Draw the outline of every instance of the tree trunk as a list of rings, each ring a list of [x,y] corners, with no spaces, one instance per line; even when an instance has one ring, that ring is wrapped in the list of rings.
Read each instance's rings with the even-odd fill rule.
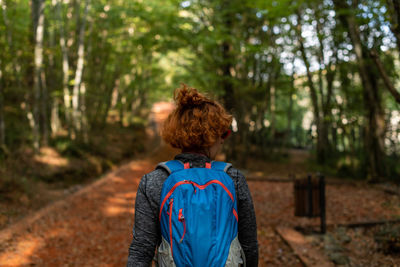
[[[34,32],[34,43],[35,41],[34,50],[34,86],[33,90],[34,92],[33,115],[34,124],[33,133],[33,142],[35,153],[39,153],[40,143],[40,113],[41,91],[43,83],[42,81],[43,75],[42,77],[43,68],[42,70],[43,58],[43,46],[44,24],[44,10],[45,4],[44,0],[32,0],[32,9]]]
[[[118,95],[117,108],[118,106],[119,116],[119,123],[121,127],[124,127],[124,115],[126,99],[126,96],[123,96],[121,92]]]
[[[86,97],[86,84],[84,83],[82,83],[80,89],[81,93],[80,106],[81,122],[82,126],[81,134],[82,133],[83,141],[86,145],[89,141],[89,135],[88,137],[89,126],[87,116]]]
[[[62,55],[62,74],[63,96],[64,103],[65,117],[66,124],[68,131],[68,135],[71,139],[71,132],[72,120],[71,115],[71,99],[69,87],[69,66],[68,53],[68,49],[66,45],[66,38],[64,28],[64,22],[62,14],[62,0],[58,0],[57,5],[56,11],[57,15],[58,25],[60,36],[60,41],[59,39]]]
[[[41,120],[40,124],[42,127],[42,141],[44,146],[47,146],[49,142],[49,134],[48,113],[48,92],[47,88],[45,71],[44,71],[43,67],[42,67],[40,75],[41,87],[41,103],[40,107],[41,111],[40,110],[41,116]]]
[[[5,144],[5,132],[4,111],[4,94],[3,89],[4,82],[3,78],[4,72],[4,68],[3,63],[1,57],[0,59],[0,146],[4,146]],[[6,3],[1,0],[0,1],[0,6],[3,11],[3,18],[6,29],[8,29],[8,23],[6,11]],[[10,46],[11,41],[11,39],[10,41],[11,35],[8,30],[8,36],[7,40]]]
[[[310,70],[310,64],[307,58],[306,52],[304,47],[304,43],[303,39],[301,35],[302,29],[301,16],[299,12],[297,15],[297,24],[296,29],[301,55],[306,68],[308,85],[310,90],[310,94],[312,102],[315,123],[317,128],[317,162],[321,164],[325,163],[326,155],[326,144],[324,138],[325,131],[321,122],[321,117],[317,92],[314,83],[312,79],[312,74]]]
[[[0,146],[4,146],[5,144],[5,131],[4,112],[4,105],[3,86],[3,67],[2,62],[0,57]]]
[[[380,59],[378,54],[375,50],[371,50],[371,56],[374,61],[381,76],[383,80],[386,87],[390,93],[394,98],[396,102],[400,104],[400,93],[395,89],[394,85],[391,81]]]
[[[222,54],[222,59],[223,63],[221,67],[223,75],[222,80],[222,87],[224,91],[224,95],[225,105],[226,109],[231,113],[235,105],[234,100],[234,90],[232,82],[232,78],[231,69],[233,68],[232,63],[232,46],[229,40],[224,40],[221,46]],[[223,25],[228,36],[230,35],[232,24],[231,12],[225,11],[230,9],[231,4],[228,0],[224,0],[222,4],[222,8],[221,12],[223,13]]]
[[[45,101],[49,107],[50,114],[49,123],[49,128],[51,137],[54,137],[59,130],[59,116],[58,111],[59,113],[58,101],[59,101],[58,97],[52,97],[49,102]],[[55,54],[51,51],[48,55],[48,66],[47,70],[48,76],[46,77],[55,77],[57,73],[57,67],[55,63]],[[55,38],[57,29],[53,27],[48,27],[49,45],[50,50],[54,51],[56,48],[56,43]],[[47,93],[47,97],[59,89],[55,78],[49,78],[47,84],[47,88],[50,88],[50,93]],[[58,11],[57,13],[57,0],[51,0],[51,11],[52,17],[48,18],[57,22]],[[57,114],[53,114],[55,107],[57,110]],[[58,122],[53,122],[54,118]],[[58,116],[55,118],[54,115]]]
[[[58,97],[55,97],[53,100],[51,112],[51,122],[50,124],[52,132],[52,137],[55,137],[61,127],[61,124],[59,116],[59,103],[60,101]]]
[[[270,72],[267,89],[267,106],[268,110],[270,113],[270,136],[272,140],[275,136],[276,128],[276,81],[278,78],[280,73],[281,67],[279,60],[278,60],[273,59],[272,61],[274,66],[272,67],[272,71]]]
[[[322,112],[321,124],[321,141],[324,145],[324,153],[325,157],[331,153],[332,148],[331,143],[329,137],[329,130],[331,126],[331,106],[333,90],[333,82],[335,77],[336,71],[336,66],[332,68],[333,63],[333,59],[336,59],[335,63],[338,63],[337,56],[337,49],[338,45],[335,39],[334,40],[330,50],[333,51],[333,55],[329,59],[328,65],[325,65],[325,58],[324,51],[325,51],[323,35],[323,26],[320,20],[321,17],[318,9],[316,16],[317,34],[319,45],[319,52],[318,54],[320,67],[319,70],[319,83],[321,108]],[[326,98],[323,89],[323,77],[322,73],[323,67],[326,72],[325,76],[326,86]]]
[[[289,109],[287,115],[287,133],[285,143],[287,147],[289,147],[291,142],[292,132],[292,128],[293,108],[293,95],[295,91],[295,70],[294,61],[295,57],[293,57],[292,66],[291,85],[291,87],[289,93]]]
[[[17,57],[15,56],[15,52],[13,40],[12,35],[12,29],[10,26],[10,22],[8,18],[6,1],[0,0],[0,8],[2,9],[4,25],[6,30],[6,38],[9,49],[8,52],[9,54],[13,55],[11,61],[12,65],[13,75],[15,78],[17,82],[18,87],[20,87],[20,77],[17,65]],[[5,75],[5,73],[2,74]]]
[[[368,48],[362,45],[358,24],[356,23],[354,15],[346,13],[346,14],[340,12],[342,9],[351,10],[347,3],[341,0],[333,0],[334,4],[340,20],[347,29],[352,43],[358,64],[359,73],[364,91],[363,95],[366,112],[367,125],[365,127],[365,147],[367,151],[367,159],[366,166],[368,167],[369,177],[368,176],[369,181],[374,182],[385,176],[385,172],[384,162],[385,158],[384,147],[385,123],[384,114],[381,105],[380,95],[378,91],[378,83],[376,74],[371,67]]]
[[[80,138],[80,133],[82,129],[82,114],[80,110],[79,102],[80,88],[82,80],[83,69],[84,65],[84,48],[85,50],[84,42],[86,22],[86,18],[88,13],[89,5],[90,0],[85,0],[85,8],[84,13],[80,27],[79,31],[78,52],[78,58],[76,70],[75,75],[73,91],[72,104],[73,112],[72,110],[73,116],[74,134],[73,138]]]
[[[231,79],[232,79],[231,72],[232,65],[231,62],[231,46],[228,42],[224,42],[222,45],[222,58],[224,62],[222,66],[222,74],[223,72],[222,81],[222,89],[223,87],[225,98],[224,96],[226,110],[227,109],[231,113],[234,107],[234,94],[233,85]]]
[[[120,83],[120,80],[116,77],[119,77],[119,71],[117,70],[115,74],[114,76],[113,74],[114,79],[114,83],[110,86],[112,88],[109,88],[105,95],[106,97],[104,98],[105,102],[106,103],[105,108],[101,116],[101,126],[104,127],[105,127],[107,120],[108,114],[112,103],[112,95],[115,88],[117,91]]]

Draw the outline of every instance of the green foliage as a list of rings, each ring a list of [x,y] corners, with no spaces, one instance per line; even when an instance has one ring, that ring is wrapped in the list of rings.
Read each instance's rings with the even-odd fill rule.
[[[368,106],[365,100],[365,92],[350,36],[342,17],[354,16],[364,49],[376,49],[390,78],[398,88],[399,62],[395,36],[391,31],[393,25],[392,14],[385,1],[362,1],[354,8],[355,2],[287,0],[249,1],[231,0],[202,1],[154,0],[143,1],[105,0],[91,1],[88,15],[84,18],[85,1],[46,1],[45,10],[43,80],[47,94],[42,88],[39,103],[33,91],[35,36],[31,14],[31,2],[26,0],[3,0],[4,6],[0,16],[0,63],[0,93],[4,95],[5,145],[10,151],[35,140],[32,127],[35,106],[39,109],[40,136],[44,139],[45,127],[51,132],[50,125],[55,125],[52,106],[58,102],[59,131],[69,133],[65,138],[53,133],[49,143],[65,156],[83,158],[89,153],[101,157],[107,156],[107,147],[98,145],[93,135],[85,142],[72,138],[73,126],[68,117],[72,110],[72,99],[78,60],[78,44],[80,28],[83,21],[87,22],[84,31],[84,66],[78,109],[87,121],[86,131],[106,129],[111,117],[126,129],[145,126],[151,104],[160,100],[170,100],[174,89],[182,82],[215,96],[230,108],[238,127],[237,138],[232,146],[246,154],[252,147],[261,155],[286,147],[316,148],[321,144],[318,140],[317,118],[321,119],[327,131],[325,138],[327,158],[323,167],[340,176],[367,177],[368,158],[365,156],[370,148],[364,141],[368,118]],[[398,179],[400,171],[396,163],[399,152],[398,126],[393,126],[389,138],[390,146],[384,162],[388,167],[388,177]],[[399,109],[399,105],[385,89],[382,79],[378,79],[376,88],[386,115]],[[315,85],[317,102],[321,114],[316,114],[299,42],[301,38],[304,43],[304,55],[310,65],[311,79]],[[67,88],[63,87],[64,52],[68,58]],[[367,60],[372,74],[380,76],[371,60]],[[63,37],[66,42],[66,52],[62,50],[60,42]],[[329,75],[333,75],[332,90],[329,94]],[[143,149],[138,142],[137,149]]]
[[[53,140],[52,146],[53,146],[63,155],[68,157],[83,158],[85,157],[85,151],[89,151],[95,149],[90,144],[86,144],[82,142],[76,142],[72,141],[68,138],[57,138]]]

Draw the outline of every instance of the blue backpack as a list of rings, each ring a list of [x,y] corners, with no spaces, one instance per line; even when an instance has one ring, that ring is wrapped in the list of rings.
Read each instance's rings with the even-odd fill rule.
[[[205,168],[190,168],[189,162],[184,164],[176,159],[158,164],[170,173],[163,185],[161,195],[159,216],[162,238],[162,242],[158,249],[158,266],[192,266],[196,267],[213,266],[238,266],[243,263],[243,255],[238,238],[238,221],[236,196],[234,183],[232,179],[226,172],[232,164],[215,161],[206,164]]]

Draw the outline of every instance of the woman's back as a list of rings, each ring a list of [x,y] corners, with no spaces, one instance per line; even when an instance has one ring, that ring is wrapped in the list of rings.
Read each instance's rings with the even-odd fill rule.
[[[127,266],[149,266],[154,256],[156,247],[160,246],[162,238],[160,220],[161,192],[164,184],[170,173],[162,167],[158,167],[157,169],[143,176],[138,189],[135,205],[135,223],[133,231],[133,239],[129,250],[129,254]],[[233,181],[237,203],[237,209],[238,221],[237,226],[238,238],[245,254],[247,266],[257,266],[258,262],[258,251],[256,222],[253,204],[251,197],[245,178],[237,169],[230,167],[225,171]],[[181,148],[184,152],[175,156],[174,160],[178,160],[183,163],[189,163],[189,168],[204,168],[207,163],[211,162],[214,155],[210,155],[212,151],[209,145],[203,148],[198,148],[198,142],[196,144],[196,149]],[[185,144],[185,140],[171,140],[174,135],[170,133],[165,134],[165,129],[171,130],[171,123],[164,128],[164,140],[174,145],[181,143]],[[206,117],[215,116],[208,112]],[[189,109],[185,111],[187,112],[197,112]],[[194,135],[189,131],[186,136]],[[201,130],[197,130],[197,134],[201,134]],[[183,111],[179,109],[175,114]],[[173,123],[179,123],[180,116],[177,121]],[[175,119],[170,117],[170,122]],[[179,136],[179,131],[174,134]],[[197,103],[199,103],[198,95],[197,98]],[[212,103],[206,105],[215,105]],[[216,139],[220,141],[221,137]],[[198,150],[196,151],[187,151],[189,150]]]

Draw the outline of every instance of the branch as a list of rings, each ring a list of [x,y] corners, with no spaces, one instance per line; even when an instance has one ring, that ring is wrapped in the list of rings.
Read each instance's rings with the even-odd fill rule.
[[[396,102],[400,104],[400,94],[395,88],[384,68],[384,67],[376,51],[371,49],[370,54],[376,65],[383,79],[385,85],[394,98],[395,98]]]

